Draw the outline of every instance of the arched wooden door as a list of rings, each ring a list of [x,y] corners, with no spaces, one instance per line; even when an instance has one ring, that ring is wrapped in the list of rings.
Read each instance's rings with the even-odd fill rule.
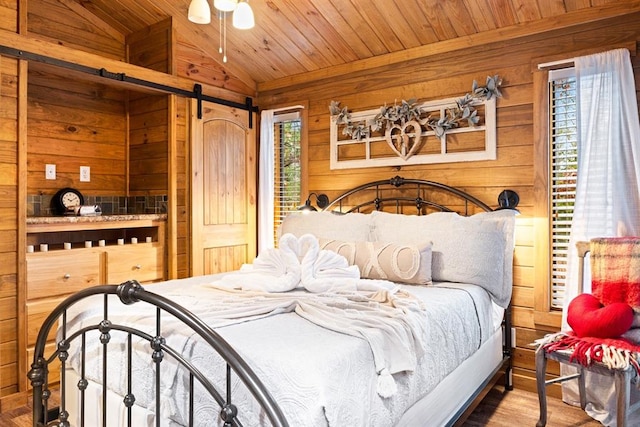
[[[256,196],[256,130],[248,128],[248,112],[203,101],[203,119],[198,119],[196,115],[196,104],[194,100],[191,106],[191,196],[191,243],[191,275],[210,274],[238,269],[241,265],[254,259],[256,255],[256,219],[257,215]]]

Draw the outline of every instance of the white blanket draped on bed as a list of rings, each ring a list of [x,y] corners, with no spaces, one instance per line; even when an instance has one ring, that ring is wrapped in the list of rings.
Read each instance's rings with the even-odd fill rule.
[[[250,365],[281,407],[289,423],[298,427],[333,426],[392,426],[413,403],[434,388],[440,380],[478,349],[482,342],[493,333],[490,297],[483,289],[472,285],[446,284],[446,288],[438,286],[401,286],[424,302],[426,319],[421,326],[419,340],[425,344],[425,354],[419,358],[415,371],[393,374],[398,390],[391,398],[382,398],[377,392],[378,381],[372,350],[365,339],[319,327],[296,313],[271,315],[255,320],[231,324],[215,329]],[[211,285],[213,277],[201,277],[166,282],[148,287],[186,307],[208,324],[221,323],[219,315],[210,309],[216,291]],[[168,344],[180,350],[213,381],[223,385],[224,364],[211,348],[176,324],[162,317]],[[163,401],[162,406],[163,425],[186,425],[188,380],[181,375],[169,375],[165,373],[162,378]],[[149,364],[150,356],[149,344],[134,341],[133,370],[136,404],[153,411],[154,374]],[[234,376],[234,402],[239,408],[244,424],[254,426],[265,425],[260,408]],[[155,322],[142,319],[155,311],[144,305],[135,306],[135,315],[122,316],[122,309],[113,303],[109,317],[121,323],[133,324],[155,336]],[[125,378],[118,376],[126,364],[125,352],[109,355],[110,388],[122,394],[126,387]],[[87,349],[87,377],[95,381],[101,377],[102,368],[101,345],[95,344]],[[218,410],[216,404],[196,393],[196,412],[202,416],[199,426],[210,425],[210,420],[217,419]],[[68,315],[69,322],[79,326],[90,324],[102,315],[101,298],[96,298],[98,305],[79,315],[70,311]],[[114,332],[110,347],[124,347],[124,337]],[[174,361],[166,357],[163,368],[175,372]],[[78,370],[79,358],[71,352],[71,365]],[[98,343],[97,334],[89,334],[87,343]]]

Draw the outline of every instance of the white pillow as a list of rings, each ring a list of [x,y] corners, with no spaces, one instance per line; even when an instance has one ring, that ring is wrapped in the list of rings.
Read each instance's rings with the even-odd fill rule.
[[[349,265],[355,265],[360,269],[360,277],[370,279],[379,279],[410,284],[426,285],[431,284],[432,242],[425,242],[417,245],[409,244],[402,245],[388,242],[374,242],[356,241],[348,242],[330,239],[319,239],[320,249],[333,251],[346,258]]]
[[[512,290],[515,211],[509,210],[501,210],[492,212],[484,212],[468,217],[461,216],[455,213],[435,213],[423,216],[398,215],[381,212],[372,212],[373,225],[372,232],[374,241],[392,241],[398,243],[411,243],[415,244],[426,241],[432,241],[432,280],[437,281],[446,281],[470,283],[484,287],[492,296],[497,304],[506,308],[510,302]]]
[[[287,232],[299,237],[305,234],[311,234],[319,238],[334,239],[338,239],[346,241],[366,241],[371,240],[371,215],[359,213],[337,214],[330,212],[312,212],[298,212],[287,215],[284,219],[279,229],[278,239]]]

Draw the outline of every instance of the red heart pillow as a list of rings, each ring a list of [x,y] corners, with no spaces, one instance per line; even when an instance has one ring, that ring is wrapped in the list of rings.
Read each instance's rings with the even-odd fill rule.
[[[579,295],[572,300],[568,306],[567,321],[578,337],[616,338],[626,332],[631,326],[634,316],[634,312],[631,306],[625,303],[612,303],[604,307],[594,295],[585,293]]]

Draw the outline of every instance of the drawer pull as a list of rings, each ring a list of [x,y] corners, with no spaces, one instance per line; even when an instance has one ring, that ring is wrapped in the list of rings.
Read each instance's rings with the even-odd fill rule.
[[[136,264],[135,267],[136,270],[139,270],[143,267],[139,264]]]
[[[65,280],[70,279],[71,275],[68,273],[67,272],[64,276],[64,278]]]

